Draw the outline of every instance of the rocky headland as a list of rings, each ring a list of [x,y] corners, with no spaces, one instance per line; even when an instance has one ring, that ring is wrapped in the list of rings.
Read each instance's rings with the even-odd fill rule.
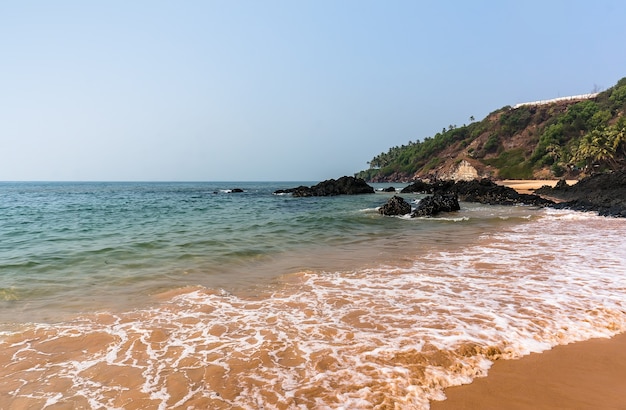
[[[614,172],[591,175],[570,186],[565,180],[561,180],[555,187],[545,186],[537,190],[532,194],[518,193],[515,189],[498,184],[488,179],[465,181],[441,181],[430,183],[419,181],[412,184],[403,189],[401,193],[410,193],[414,192],[432,194],[457,195],[460,201],[475,202],[494,205],[514,205],[518,204],[581,211],[590,211],[597,212],[600,216],[626,217],[626,171],[614,171]]]
[[[472,202],[494,205],[524,205],[583,211],[594,211],[603,216],[626,217],[626,172],[622,171],[592,175],[571,186],[563,179],[555,187],[545,186],[537,190],[532,194],[519,193],[513,188],[498,184],[489,179],[465,181],[455,181],[449,180],[429,182],[417,181],[402,189],[401,193],[420,193],[429,195],[418,203],[416,208],[411,212],[411,206],[401,197],[394,195],[387,203],[380,207],[379,212],[384,215],[405,215],[410,213],[412,217],[436,215],[441,212],[453,212],[460,209],[457,201]],[[275,191],[274,194],[290,194],[296,197],[327,196],[365,194],[375,193],[374,189],[361,178],[345,176],[338,179],[327,180],[310,187],[305,186]]]

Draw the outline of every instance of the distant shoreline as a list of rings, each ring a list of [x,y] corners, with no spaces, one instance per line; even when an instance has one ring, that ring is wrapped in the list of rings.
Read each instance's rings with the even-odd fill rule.
[[[494,181],[495,183],[515,189],[518,193],[523,194],[533,194],[535,190],[547,185],[553,188],[558,183],[559,179],[554,179],[552,180],[508,180]],[[577,183],[577,180],[566,180],[567,184],[571,186]]]

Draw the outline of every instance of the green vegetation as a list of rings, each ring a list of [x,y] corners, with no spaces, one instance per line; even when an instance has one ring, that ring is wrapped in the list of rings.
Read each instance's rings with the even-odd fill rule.
[[[450,125],[432,137],[392,148],[376,156],[368,162],[370,168],[355,175],[368,180],[412,179],[419,175],[437,174],[443,169],[452,167],[464,159],[471,160],[476,167],[489,167],[500,178],[530,178],[548,173],[559,178],[574,169],[613,169],[626,168],[626,76],[613,87],[599,94],[595,98],[576,102],[557,102],[546,105],[527,105],[514,109],[507,106],[493,112],[477,123],[471,115],[470,124],[460,127]]]
[[[514,135],[517,131],[526,127],[530,122],[532,118],[532,106],[522,106],[517,109],[508,111],[502,114],[499,121],[500,125],[501,125],[500,132],[503,136],[508,137]]]
[[[533,172],[531,165],[525,161],[523,150],[522,148],[517,148],[512,150],[503,152],[496,158],[486,160],[482,161],[487,165],[489,165],[499,169],[499,176],[504,179],[528,179],[532,178]]]
[[[397,173],[411,174],[420,169],[431,169],[443,161],[437,157],[439,153],[446,148],[453,145],[465,148],[473,138],[472,134],[481,127],[482,121],[461,127],[450,125],[447,130],[444,130],[433,137],[428,137],[420,142],[411,142],[407,145],[393,147],[387,153],[383,152],[369,161],[370,169],[357,175],[366,179],[376,175],[388,176]]]
[[[626,117],[620,117],[616,123],[608,127],[597,128],[588,133],[581,138],[574,152],[574,159],[587,165],[596,165],[600,167],[615,169],[622,168],[626,159]]]

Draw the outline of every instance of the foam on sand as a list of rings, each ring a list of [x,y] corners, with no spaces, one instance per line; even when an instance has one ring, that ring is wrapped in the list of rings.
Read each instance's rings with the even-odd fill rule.
[[[254,294],[235,294],[203,288],[184,289],[155,307],[119,314],[105,313],[58,325],[31,325],[21,331],[3,334],[0,348],[0,408],[15,405],[43,407],[57,403],[94,408],[169,408],[181,406],[203,408],[352,408],[396,406],[400,408],[428,408],[430,400],[443,398],[444,387],[465,383],[485,374],[495,358],[515,358],[570,342],[613,335],[626,329],[626,246],[622,240],[626,221],[562,211],[546,211],[541,219],[523,223],[496,234],[477,237],[474,243],[460,249],[418,254],[409,266],[384,266],[358,271],[336,272],[305,271],[282,277],[278,284],[257,289]]]

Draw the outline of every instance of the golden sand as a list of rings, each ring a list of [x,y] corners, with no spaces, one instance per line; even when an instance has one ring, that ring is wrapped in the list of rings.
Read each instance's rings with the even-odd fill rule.
[[[492,409],[532,409],[536,410],[561,409],[626,409],[626,334],[621,334],[611,339],[594,339],[555,348],[540,354],[532,354],[519,360],[508,360],[496,361],[486,378],[481,378],[468,385],[453,387],[446,390],[447,401],[431,403],[431,410]]]
[[[535,192],[533,191],[546,185],[552,187],[556,185],[559,180],[503,180],[501,181],[496,181],[496,183],[515,189],[519,193],[529,194]],[[572,185],[578,182],[577,180],[567,180],[567,185]]]

